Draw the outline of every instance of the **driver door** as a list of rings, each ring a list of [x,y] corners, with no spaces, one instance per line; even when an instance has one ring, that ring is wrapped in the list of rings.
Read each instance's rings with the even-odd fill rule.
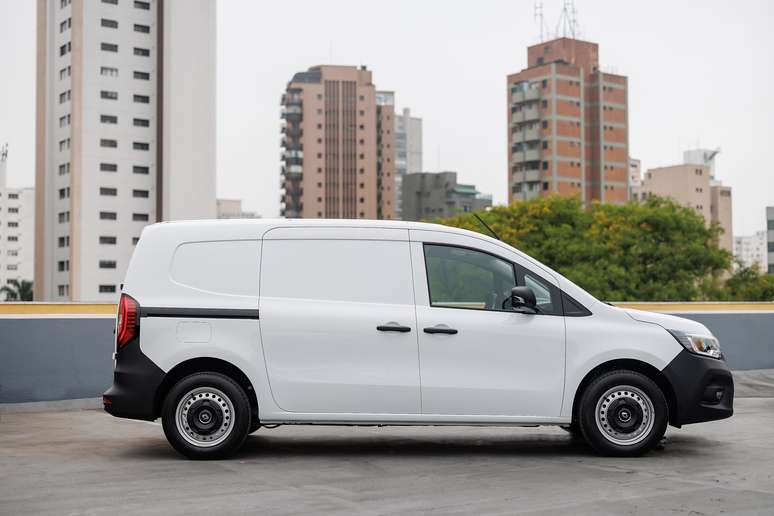
[[[519,416],[527,420],[560,416],[564,379],[565,333],[559,291],[554,282],[516,262],[517,254],[483,240],[448,233],[411,230],[412,262],[423,265],[415,268],[415,276],[422,401],[422,413],[455,416]],[[535,291],[542,314],[536,315],[512,312],[509,297],[512,286],[526,283]]]

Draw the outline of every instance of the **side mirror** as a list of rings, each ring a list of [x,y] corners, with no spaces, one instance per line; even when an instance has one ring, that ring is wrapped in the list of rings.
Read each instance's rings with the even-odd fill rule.
[[[512,309],[517,312],[534,313],[538,313],[536,298],[535,294],[531,288],[524,286],[517,286],[512,288],[511,293],[511,297]]]

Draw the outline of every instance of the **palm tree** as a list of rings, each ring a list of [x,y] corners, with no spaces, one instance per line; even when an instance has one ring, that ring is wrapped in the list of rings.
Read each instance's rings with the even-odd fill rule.
[[[8,279],[8,285],[2,286],[0,289],[0,294],[5,294],[5,301],[33,301],[33,282],[26,280]]]

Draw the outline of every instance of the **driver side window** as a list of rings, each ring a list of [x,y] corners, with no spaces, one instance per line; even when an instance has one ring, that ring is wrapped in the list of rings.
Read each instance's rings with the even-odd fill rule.
[[[425,244],[424,249],[426,269],[431,306],[438,307],[504,311],[510,299],[510,291],[516,284],[514,269],[511,263],[486,253],[465,248],[442,245]]]

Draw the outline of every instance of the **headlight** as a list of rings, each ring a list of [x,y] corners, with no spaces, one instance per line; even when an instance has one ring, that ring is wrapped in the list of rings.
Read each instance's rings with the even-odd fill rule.
[[[679,343],[688,351],[697,354],[717,358],[721,358],[722,354],[719,346],[719,342],[717,338],[710,336],[689,334],[679,330],[668,330]]]

